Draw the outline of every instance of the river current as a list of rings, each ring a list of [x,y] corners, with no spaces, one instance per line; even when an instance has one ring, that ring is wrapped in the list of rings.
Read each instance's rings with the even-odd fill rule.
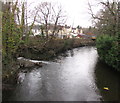
[[[119,74],[111,68],[104,64],[99,61],[97,51],[95,47],[81,47],[71,50],[70,50],[63,54],[53,61],[50,61],[42,67],[36,68],[37,67],[32,68],[32,70],[26,72],[22,71],[21,71],[19,75],[23,78],[22,82],[17,84],[12,92],[8,93],[10,91],[4,92],[3,93],[3,101],[116,101],[120,100],[120,92],[119,94],[120,89],[119,78]],[[105,88],[109,88],[106,91]]]

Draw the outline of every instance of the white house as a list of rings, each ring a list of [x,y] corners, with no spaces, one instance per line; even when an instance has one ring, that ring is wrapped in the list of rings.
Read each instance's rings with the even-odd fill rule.
[[[83,34],[83,30],[81,29],[71,27],[66,25],[64,26],[58,25],[57,27],[57,31],[55,33],[58,38],[64,38],[64,37],[68,38],[77,37],[78,34],[82,34],[81,35]],[[42,34],[41,33],[40,25],[35,25],[32,30],[32,31],[34,35],[34,36]],[[51,35],[52,35],[54,27],[55,26],[51,24],[51,25],[48,26],[48,34]],[[44,32],[45,32],[45,31],[44,30]]]
[[[41,34],[41,30],[36,29],[32,29],[32,31],[34,36],[39,35]]]
[[[34,25],[32,29],[32,32],[34,36],[42,34],[41,33],[40,25]]]

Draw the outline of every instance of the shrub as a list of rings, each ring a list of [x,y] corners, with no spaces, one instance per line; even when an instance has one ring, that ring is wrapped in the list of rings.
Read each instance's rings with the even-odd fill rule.
[[[96,41],[96,44],[97,50],[101,60],[103,61],[107,64],[111,66],[117,70],[120,71],[120,67],[119,63],[120,59],[119,61],[120,58],[118,54],[120,50],[118,48],[118,42],[116,37],[106,35],[102,35],[98,37]]]

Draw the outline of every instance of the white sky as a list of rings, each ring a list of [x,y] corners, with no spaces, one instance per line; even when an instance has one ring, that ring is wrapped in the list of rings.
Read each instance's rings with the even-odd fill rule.
[[[44,2],[46,1],[51,2],[55,2],[60,3],[65,11],[66,11],[67,15],[68,18],[66,23],[67,25],[71,25],[71,26],[75,27],[79,25],[83,27],[88,27],[92,25],[90,13],[89,15],[88,11],[89,13],[88,6],[88,0],[27,0],[29,7],[31,8],[38,5],[40,2]],[[96,6],[96,7],[93,8],[93,9],[95,13],[99,10],[98,5],[96,5],[96,0],[89,0],[90,2]],[[30,4],[32,5],[29,5]]]

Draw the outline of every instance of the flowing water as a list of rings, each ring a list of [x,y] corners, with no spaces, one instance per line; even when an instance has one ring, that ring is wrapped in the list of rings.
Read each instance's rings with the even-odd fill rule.
[[[6,100],[13,101],[107,101],[105,100],[112,101],[116,101],[120,100],[120,95],[119,90],[120,92],[120,86],[119,84],[120,80],[119,75],[120,74],[115,71],[114,71],[109,67],[102,63],[98,60],[98,55],[95,47],[81,47],[71,50],[70,50],[65,53],[55,60],[48,63],[42,67],[38,68],[34,67],[32,70],[25,72],[21,72],[19,75],[20,82],[18,82],[18,83],[11,92],[7,91],[8,92],[3,92],[3,101],[8,101]],[[108,88],[110,90],[105,90],[104,87]]]

